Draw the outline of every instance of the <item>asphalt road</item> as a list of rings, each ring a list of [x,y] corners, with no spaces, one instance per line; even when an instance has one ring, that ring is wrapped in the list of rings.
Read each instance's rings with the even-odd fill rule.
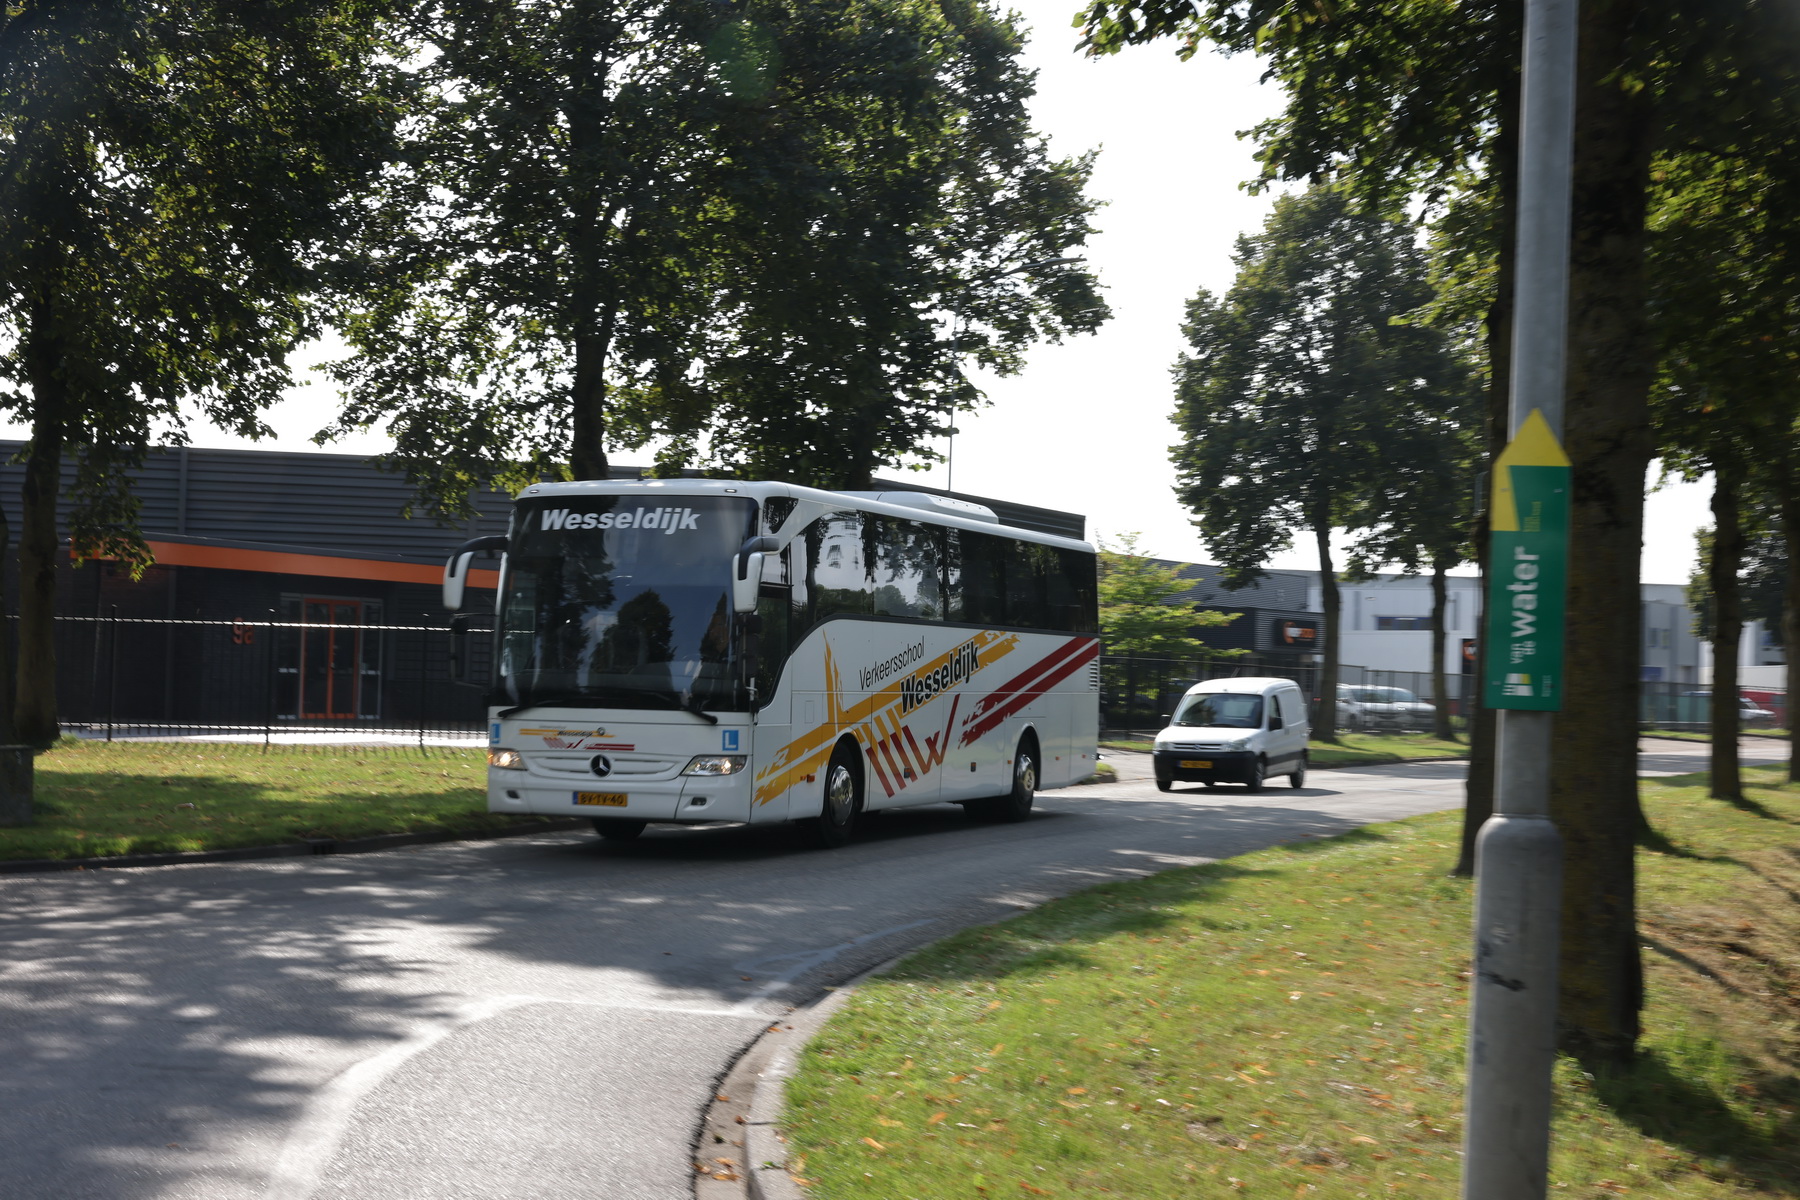
[[[0,878],[0,1192],[11,1200],[239,1200],[432,1200],[560,1197],[685,1200],[692,1195],[690,1150],[702,1109],[729,1060],[787,1008],[907,948],[1098,882],[1242,853],[1268,844],[1458,805],[1463,766],[1449,763],[1313,773],[1305,790],[1182,789],[1164,796],[1143,780],[1047,793],[1023,825],[974,825],[948,805],[887,815],[840,852],[801,850],[789,828],[654,828],[635,844],[568,834],[352,856]]]

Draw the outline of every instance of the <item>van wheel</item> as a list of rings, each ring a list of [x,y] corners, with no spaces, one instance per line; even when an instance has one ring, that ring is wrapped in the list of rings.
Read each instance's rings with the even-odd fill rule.
[[[1303,752],[1300,768],[1288,775],[1290,787],[1294,789],[1299,789],[1305,786],[1306,767],[1307,763],[1306,757]]]
[[[630,840],[638,838],[646,828],[648,821],[642,820],[595,818],[592,823],[600,837],[607,840]]]
[[[803,822],[808,839],[819,848],[838,848],[849,842],[853,834],[856,819],[862,809],[862,786],[854,744],[846,740],[835,748],[826,771],[820,814]]]
[[[1263,759],[1259,757],[1252,762],[1250,773],[1245,782],[1248,791],[1252,793],[1260,793],[1263,789],[1264,785],[1266,765]]]

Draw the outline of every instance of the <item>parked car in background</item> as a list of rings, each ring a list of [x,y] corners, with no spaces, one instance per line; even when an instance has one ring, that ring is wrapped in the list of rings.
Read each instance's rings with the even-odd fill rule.
[[[1399,687],[1364,685],[1338,685],[1337,719],[1340,727],[1355,730],[1398,732],[1413,731],[1429,731],[1435,728],[1435,711],[1432,705],[1421,701],[1412,691]]]
[[[1711,692],[1703,690],[1683,692],[1677,699],[1677,720],[1684,724],[1704,724],[1710,722]],[[1776,716],[1774,712],[1759,705],[1748,697],[1739,695],[1739,721],[1741,726],[1770,728],[1776,724]]]

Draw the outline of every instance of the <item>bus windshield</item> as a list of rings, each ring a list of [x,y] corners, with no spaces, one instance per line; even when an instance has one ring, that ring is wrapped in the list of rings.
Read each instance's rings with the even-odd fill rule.
[[[499,621],[498,689],[502,702],[512,705],[557,704],[628,708],[735,707],[730,572],[734,554],[754,531],[757,506],[748,497],[668,496],[573,496],[520,503],[514,514]]]

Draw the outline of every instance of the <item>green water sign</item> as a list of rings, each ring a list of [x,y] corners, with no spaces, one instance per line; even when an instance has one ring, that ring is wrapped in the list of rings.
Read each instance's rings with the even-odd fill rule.
[[[1570,489],[1570,461],[1540,413],[1535,409],[1495,463],[1486,624],[1486,662],[1482,703],[1493,709],[1556,711],[1562,707]]]

